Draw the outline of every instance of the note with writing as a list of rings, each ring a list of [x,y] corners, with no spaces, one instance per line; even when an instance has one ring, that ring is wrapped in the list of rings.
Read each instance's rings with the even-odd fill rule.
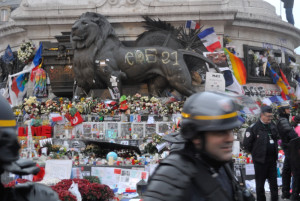
[[[45,180],[54,178],[63,179],[70,179],[71,175],[72,165],[72,160],[47,160],[45,166],[45,176],[44,178]]]

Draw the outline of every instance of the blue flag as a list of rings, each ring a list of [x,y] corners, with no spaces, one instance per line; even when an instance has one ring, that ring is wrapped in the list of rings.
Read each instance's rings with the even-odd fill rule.
[[[34,57],[33,62],[35,66],[37,66],[41,63],[42,55],[42,50],[43,46],[42,48],[42,43],[41,43],[38,50],[37,51]]]
[[[3,56],[2,55],[2,60],[7,64],[14,60],[15,59],[13,55],[13,53],[10,47],[10,45],[8,45]]]

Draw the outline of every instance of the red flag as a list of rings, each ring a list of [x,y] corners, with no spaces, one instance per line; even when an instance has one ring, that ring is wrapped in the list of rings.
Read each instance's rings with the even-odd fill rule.
[[[285,91],[281,91],[281,95],[283,100],[287,100],[287,98],[284,92]]]
[[[290,88],[290,86],[287,79],[281,69],[280,70],[280,71],[282,79],[284,82],[288,87],[289,90]]]
[[[79,112],[77,111],[74,116],[75,117],[71,117],[71,125],[74,126],[79,124],[83,122],[83,120]]]

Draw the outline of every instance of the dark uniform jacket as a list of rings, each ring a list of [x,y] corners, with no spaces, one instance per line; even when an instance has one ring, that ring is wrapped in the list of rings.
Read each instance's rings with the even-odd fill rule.
[[[279,134],[280,137],[282,141],[282,143],[281,145],[285,152],[287,151],[288,145],[291,140],[298,137],[297,133],[295,131],[291,125],[286,117],[280,117],[277,123],[277,127]]]
[[[268,156],[268,160],[272,159],[276,161],[278,157],[278,146],[277,142],[278,138],[278,132],[275,125],[272,123],[266,125],[261,122],[261,120],[258,120],[255,124],[251,125],[246,131],[243,142],[243,145],[246,150],[247,151],[251,153],[254,162],[265,163]],[[273,141],[274,144],[270,144],[270,140],[274,140]],[[271,151],[270,147],[273,148],[275,149]]]
[[[160,162],[160,163],[151,177],[148,182],[147,191],[143,197],[143,201],[217,201],[221,200],[226,201],[230,201],[234,200],[234,187],[230,177],[226,171],[224,166],[222,166],[214,173],[212,173],[210,168],[206,166],[208,164],[201,162],[202,158],[195,158],[195,156],[187,156],[188,154],[182,150],[180,151],[171,153],[167,158]]]

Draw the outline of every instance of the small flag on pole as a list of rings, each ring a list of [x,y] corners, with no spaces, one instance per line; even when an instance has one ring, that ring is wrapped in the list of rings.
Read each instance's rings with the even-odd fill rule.
[[[221,44],[215,32],[213,27],[206,29],[200,33],[199,32],[198,36],[203,43],[207,50],[211,52],[214,52],[215,49],[221,48]]]
[[[11,49],[10,45],[8,45],[3,56],[2,57],[2,61],[3,59],[4,63],[8,64],[9,63],[15,59],[13,55],[13,53]]]
[[[200,29],[200,24],[196,22],[191,20],[187,20],[186,23],[186,28],[193,29]]]

